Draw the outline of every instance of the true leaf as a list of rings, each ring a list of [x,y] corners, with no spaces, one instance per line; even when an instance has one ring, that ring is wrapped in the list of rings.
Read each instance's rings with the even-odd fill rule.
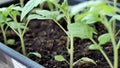
[[[18,14],[20,12],[16,11],[12,11],[11,14],[14,19]]]
[[[0,8],[0,11],[2,11],[6,10],[5,6],[4,8]]]
[[[0,14],[0,22],[1,24],[5,22],[5,17],[1,12]]]
[[[56,57],[55,55],[55,60],[60,61],[65,61],[65,58],[61,55],[57,55]]]
[[[18,11],[22,11],[22,8],[19,6],[14,7],[13,9]]]
[[[59,11],[54,11],[42,10],[36,10],[36,13],[44,17],[46,17],[52,19],[56,19],[59,14],[60,14]]]
[[[82,19],[82,21],[87,21],[84,23],[88,24],[92,24],[97,22],[100,21],[100,17],[99,19],[98,14],[90,13],[92,14],[89,14]]]
[[[13,29],[18,29],[16,28],[24,29],[25,27],[25,23],[21,23],[11,22],[6,23],[9,25],[7,26],[9,26]]]
[[[12,10],[15,6],[16,5],[11,5],[8,7],[2,12],[5,17],[7,17]]]
[[[90,50],[99,50],[100,48],[100,46],[93,44],[92,43],[89,47]]]
[[[81,11],[82,11],[87,7],[92,5],[96,5],[102,3],[103,1],[98,0],[96,1],[89,1],[75,5],[76,6],[73,6],[70,12],[71,15],[74,15]]]
[[[22,20],[26,15],[28,13],[35,7],[36,7],[41,3],[46,0],[29,0],[22,10],[21,19]]]
[[[86,12],[85,13],[77,14],[76,14],[74,18],[75,20],[75,22],[80,22],[82,19],[83,18],[90,13]]]
[[[114,15],[112,18],[112,21],[115,20],[115,19],[120,21],[120,15],[116,14],[118,15]]]
[[[28,16],[28,20],[37,19],[56,19],[57,20],[59,15],[60,15],[58,11],[54,11],[42,10],[36,10],[36,14],[32,14]]]
[[[116,9],[112,6],[106,4],[106,3],[103,3],[99,4],[95,6],[99,11],[101,14],[105,14],[109,15],[109,14],[117,12],[116,11]]]
[[[41,16],[37,14],[32,14],[28,16],[28,19],[29,21],[33,19],[41,19],[42,20],[46,19],[50,19],[52,18],[48,17]]]
[[[83,39],[87,39],[92,38],[94,31],[94,29],[88,25],[87,24],[79,23],[71,23],[73,24],[68,24],[68,34],[73,36],[76,37]]]
[[[61,4],[63,5],[60,5],[61,9],[65,11],[69,8],[66,7],[68,7],[67,0],[63,0],[65,1]]]
[[[104,44],[110,41],[110,36],[107,32],[106,34],[104,34],[98,37],[100,38],[98,38],[99,44]]]

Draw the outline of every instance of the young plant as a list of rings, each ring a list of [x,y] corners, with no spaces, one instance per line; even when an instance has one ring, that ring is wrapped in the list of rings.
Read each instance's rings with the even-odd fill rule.
[[[8,25],[6,23],[12,19],[8,18],[8,15],[10,14],[8,14],[12,6],[10,6],[10,7],[6,9],[7,8],[0,8],[0,25],[3,36],[4,42],[6,44],[14,44],[14,41],[16,40],[11,39],[7,39],[6,34],[7,28],[8,30]],[[8,43],[11,42],[13,43]]]
[[[35,7],[39,5],[39,3],[44,3],[44,1],[45,1],[52,4],[52,5],[56,6],[55,9],[53,9],[51,8],[52,11],[40,9],[41,10],[36,10],[35,12],[31,12],[34,14],[30,14],[28,17],[28,19],[29,21],[33,19],[42,19],[42,20],[46,19],[50,19],[54,21],[66,34],[67,35],[69,40],[70,40],[70,46],[69,43],[66,47],[68,51],[68,52],[70,55],[70,60],[69,62],[66,60],[65,59],[62,55],[59,55],[55,56],[55,59],[59,61],[65,61],[69,64],[70,68],[74,68],[72,67],[78,63],[78,62],[83,61],[91,62],[95,64],[96,64],[93,60],[87,57],[81,57],[83,58],[76,60],[78,61],[73,62],[74,60],[74,38],[77,37],[83,39],[88,39],[92,38],[94,32],[95,33],[96,33],[94,29],[95,28],[90,27],[87,23],[86,25],[85,22],[80,22],[74,21],[76,22],[71,22],[72,18],[72,17],[77,16],[75,15],[77,14],[73,15],[69,12],[72,10],[68,9],[71,6],[68,6],[68,4],[67,0],[63,0],[65,1],[61,4],[57,3],[60,1],[58,0],[40,0],[42,1],[38,0],[30,0],[25,6],[22,11],[21,20],[25,17],[28,12],[29,12]],[[67,31],[60,25],[58,21],[62,18],[65,19],[66,23],[67,21],[67,25],[68,31]],[[92,0],[91,4],[97,3],[93,1]]]
[[[1,11],[0,14],[0,25],[3,36],[4,42],[6,45],[7,43],[6,33],[8,26],[4,26],[6,25],[5,21],[6,23],[5,17],[2,13]]]
[[[8,26],[19,36],[21,43],[22,51],[24,55],[26,55],[26,51],[24,41],[24,35],[26,31],[28,28],[27,29],[28,22],[26,23],[19,23],[17,19],[17,17],[20,13],[19,14],[18,7],[17,9],[15,5],[12,5],[7,8],[5,8],[6,10],[4,11],[7,11],[3,13],[10,15],[6,18],[10,18],[10,19],[7,23],[6,21],[7,26]],[[20,9],[19,8],[19,10],[20,10]]]
[[[74,6],[73,5],[69,11],[68,8],[68,4],[66,0],[60,5],[59,3],[58,5],[58,0],[49,0],[49,2],[50,2],[58,8],[59,9],[52,9],[55,11],[42,10],[36,11],[36,14],[31,15],[27,18],[30,19],[50,19],[54,20],[67,35],[70,41],[70,46],[67,47],[68,51],[68,52],[70,55],[70,68],[72,68],[74,64],[73,62],[74,48],[74,37],[78,37],[82,39],[89,39],[94,43],[89,46],[89,49],[94,50],[99,50],[105,58],[106,59],[108,63],[111,68],[118,68],[118,51],[120,47],[120,38],[118,42],[117,43],[116,38],[115,34],[119,32],[115,32],[115,20],[120,20],[120,15],[116,13],[119,13],[119,9],[116,7],[117,3],[116,5],[117,0],[114,0],[114,6],[111,6],[107,1],[100,0],[102,1],[88,1],[84,3],[79,4]],[[92,38],[93,33],[96,33],[94,28],[93,28],[89,25],[96,23],[96,22],[100,22],[105,26],[108,31],[108,33],[102,34],[102,35],[98,37],[98,43]],[[37,0],[34,1],[34,3],[31,2],[33,2],[33,0],[31,0],[25,5],[26,6],[22,9],[27,11],[23,11],[21,17],[21,21],[26,15],[29,11],[30,11],[40,3],[43,3],[41,2],[46,0],[41,0],[40,2]],[[102,48],[105,43],[109,42],[110,40],[113,46],[114,60],[113,64],[111,61],[104,50]],[[66,21],[68,26],[68,31],[65,30],[58,22],[58,21],[60,18],[64,18]],[[59,61],[67,61],[60,55],[58,56],[56,56],[55,59]],[[71,22],[71,18],[74,17],[75,22],[73,23]],[[108,15],[111,18],[109,19],[108,20]],[[33,5],[30,4],[33,3]],[[46,14],[47,13],[49,14]]]
[[[104,1],[99,2],[101,1],[97,2],[99,3],[91,4],[91,2],[87,3],[85,7],[85,2],[84,4],[84,8],[82,5],[82,9],[85,9],[86,11],[82,13],[77,13],[81,11],[80,7],[81,4],[77,5],[72,8],[73,11],[71,13],[72,15],[77,14],[79,14],[75,16],[76,21],[86,22],[84,23],[87,24],[92,24],[98,22],[96,23],[100,22],[104,25],[108,32],[109,33],[102,34],[102,35],[98,37],[98,43],[92,38],[88,38],[94,43],[90,45],[89,48],[91,50],[99,50],[105,58],[107,61],[110,67],[111,68],[118,68],[118,53],[120,46],[120,38],[118,42],[117,43],[116,38],[115,34],[119,32],[114,32],[116,31],[115,29],[116,25],[115,24],[115,20],[120,20],[120,15],[115,13],[119,13],[119,8],[116,7],[116,6],[112,6],[108,3]],[[109,57],[103,49],[102,47],[104,46],[101,46],[108,42],[110,41],[110,39],[113,46],[114,60],[113,65],[110,59],[109,58]],[[108,19],[108,16],[112,18]],[[115,5],[116,5],[116,0],[114,4]],[[114,28],[113,26],[112,24],[114,24]],[[78,11],[76,12],[77,9]],[[79,8],[80,10],[78,10]]]

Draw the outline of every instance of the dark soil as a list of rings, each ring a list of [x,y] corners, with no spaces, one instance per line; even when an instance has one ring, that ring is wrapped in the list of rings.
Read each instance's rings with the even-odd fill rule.
[[[60,29],[58,25],[56,25],[53,21],[49,20],[46,21],[34,20],[30,22],[29,26],[29,30],[27,32],[24,37],[26,48],[28,53],[31,52],[39,52],[42,56],[42,58],[39,58],[33,55],[32,55],[28,57],[35,61],[39,63],[47,68],[69,68],[69,65],[65,62],[59,62],[54,59],[54,56],[57,55],[63,55],[69,62],[69,54],[67,53],[66,46],[66,42],[67,37],[65,33]],[[82,40],[78,38],[75,38],[74,41],[75,42],[74,45],[75,49],[74,57],[74,61],[75,61],[83,57],[88,57],[95,60],[97,64],[97,66],[89,62],[79,63],[73,68],[110,68],[106,61],[102,55],[99,51],[92,51],[88,50],[88,46],[91,44],[92,44],[90,40]],[[7,33],[7,37],[10,38],[12,38],[16,40],[16,42],[14,46],[9,46],[11,47],[20,52],[21,52],[20,42],[18,37],[13,32],[9,30]],[[104,50],[106,51],[108,55],[112,62],[113,60],[113,53],[111,44],[110,42],[105,45],[103,45]],[[106,33],[106,29],[102,28],[105,27],[100,24],[95,24],[95,28],[97,29],[99,33],[96,35],[94,35],[94,39],[97,39],[98,36],[104,33]],[[62,23],[62,20],[60,24],[66,28],[66,24]],[[0,31],[0,38],[3,38],[2,37],[2,35]],[[0,41],[4,41],[1,39],[0,40]],[[120,54],[119,52],[119,56],[120,58]],[[119,62],[120,64],[120,59]],[[118,67],[120,68],[120,66]]]

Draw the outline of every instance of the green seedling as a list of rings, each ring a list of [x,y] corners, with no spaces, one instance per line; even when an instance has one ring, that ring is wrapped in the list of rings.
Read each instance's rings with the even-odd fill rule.
[[[79,14],[75,16],[75,19],[77,19],[76,21],[86,22],[84,23],[89,24],[93,24],[97,22],[101,22],[106,28],[108,31],[108,33],[102,34],[102,35],[98,37],[98,43],[92,38],[88,38],[94,43],[90,45],[89,48],[91,50],[99,50],[103,55],[107,61],[110,67],[111,68],[118,68],[118,53],[120,46],[120,38],[118,42],[115,40],[117,36],[116,37],[116,33],[119,33],[114,31],[116,31],[115,29],[116,25],[115,24],[115,20],[120,20],[120,15],[115,13],[119,13],[119,8],[116,7],[116,0],[114,2],[114,6],[109,5],[108,3],[104,1],[105,2],[101,1],[101,2],[99,1],[96,5],[96,3],[92,5],[91,3],[92,2],[87,3],[86,7],[84,2],[84,8],[82,5],[82,9],[87,10],[82,13],[77,13],[81,11],[81,10],[80,7],[81,4],[79,4],[75,6],[72,8],[73,10],[71,13],[72,15]],[[103,48],[102,44],[103,45],[108,42],[109,42],[110,40],[113,46],[114,58],[114,62],[112,63],[110,59],[109,58],[109,57],[103,49],[102,46]],[[109,19],[106,17],[108,16],[112,17]],[[80,9],[80,10],[79,10],[76,12],[77,9]],[[111,25],[113,24],[114,26]],[[89,5],[90,3],[91,5]],[[77,7],[79,8],[76,8]]]
[[[26,51],[25,47],[24,40],[23,38],[25,33],[28,28],[27,29],[28,22],[26,23],[19,23],[17,19],[17,15],[21,14],[20,13],[18,10],[18,8],[19,8],[21,7],[17,7],[14,5],[9,6],[8,8],[4,8],[6,9],[4,13],[5,15],[6,13],[8,17],[6,18],[10,18],[10,20],[4,23],[8,25],[6,26],[8,26],[19,36],[21,43],[22,51],[24,55],[26,55]],[[12,40],[7,41],[10,42],[14,43],[14,41]],[[19,10],[20,10],[21,9],[19,9]],[[4,16],[4,18],[5,18],[5,17]]]
[[[43,4],[45,2],[51,3],[55,8],[50,8],[52,11],[40,9],[41,10],[37,10],[32,14],[28,15],[28,19],[29,21],[33,19],[50,19],[54,21],[66,34],[68,37],[68,45],[66,47],[70,55],[70,59],[69,63],[67,60],[67,62],[70,66],[70,68],[73,68],[74,65],[81,61],[89,61],[95,64],[95,63],[92,59],[84,57],[80,59],[78,59],[78,61],[73,62],[74,60],[74,39],[75,37],[83,39],[89,39],[94,43],[89,46],[90,51],[91,50],[99,50],[105,58],[106,59],[108,63],[111,68],[118,68],[118,51],[120,47],[120,38],[118,42],[115,40],[118,34],[115,33],[119,33],[115,31],[115,20],[120,20],[120,15],[115,13],[119,13],[119,8],[116,7],[116,4],[117,0],[114,0],[114,6],[111,6],[108,2],[107,0],[101,0],[89,1],[79,4],[72,6],[68,6],[68,4],[67,0],[63,0],[65,1],[61,4],[58,4],[59,0],[30,0],[25,6],[22,11],[21,20],[23,20],[23,19],[33,8],[38,6],[39,4]],[[105,27],[108,31],[108,33],[102,34],[102,35],[98,37],[98,42],[96,42],[93,38],[93,34],[97,34],[95,28],[89,25],[94,25],[94,23],[99,23],[97,22],[101,22]],[[104,50],[103,51],[102,45],[103,45],[111,41],[111,42],[113,46],[114,60],[113,64],[111,61]],[[67,23],[67,29],[69,30],[65,30],[58,22],[61,18],[65,19],[65,20]],[[58,61],[66,61],[64,57],[62,55],[58,55],[54,58]],[[108,16],[112,17],[109,19],[106,17]],[[73,19],[71,18],[74,18],[74,22],[70,21]]]
[[[43,4],[45,1],[54,6],[56,6],[55,9],[50,8],[52,11],[40,9],[39,11],[39,9],[34,12],[31,13],[33,14],[29,14],[27,18],[28,18],[29,21],[33,19],[39,19],[43,20],[50,19],[54,21],[66,34],[67,35],[69,40],[70,40],[70,44],[68,41],[68,45],[66,47],[70,56],[70,58],[69,62],[61,55],[59,55],[55,56],[55,60],[60,61],[66,61],[69,65],[70,68],[74,68],[72,67],[77,64],[77,63],[82,61],[87,62],[91,62],[95,64],[96,64],[93,60],[87,57],[83,57],[80,59],[78,59],[78,61],[73,62],[74,60],[74,38],[77,37],[83,39],[89,39],[93,37],[93,33],[96,33],[94,28],[93,28],[87,24],[85,23],[87,22],[82,22],[78,21],[80,22],[74,21],[76,22],[71,22],[72,17],[76,16],[76,14],[74,15],[71,14],[72,10],[68,8],[70,8],[70,6],[68,6],[68,4],[67,0],[63,0],[65,1],[61,4],[57,3],[60,1],[58,0],[30,0],[25,6],[22,11],[21,20],[23,20],[23,19],[32,9],[40,4]],[[66,23],[67,22],[68,31],[65,30],[59,23],[58,21],[62,18],[65,19]],[[94,4],[95,3],[100,1],[93,2],[95,1],[90,1],[90,4]],[[95,22],[93,20],[95,19],[93,19],[91,23]],[[88,22],[89,24],[89,21]]]
[[[2,12],[0,12],[0,25],[3,36],[4,40],[4,43],[7,44],[6,32],[8,27],[9,26],[4,26],[6,25],[5,21],[6,22],[4,15],[3,16]]]
[[[9,38],[7,41],[6,32],[8,28],[8,25],[6,23],[12,19],[8,18],[8,14],[9,16],[8,12],[9,13],[11,8],[13,7],[11,6],[6,9],[7,8],[0,8],[0,25],[3,36],[4,42],[6,44],[10,44],[8,42]]]

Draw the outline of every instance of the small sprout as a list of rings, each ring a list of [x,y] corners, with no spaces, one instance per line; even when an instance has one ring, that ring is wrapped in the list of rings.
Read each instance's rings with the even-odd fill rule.
[[[55,55],[55,60],[58,61],[65,61],[65,58],[61,55],[57,55],[56,57]]]
[[[40,53],[36,52],[32,52],[28,53],[28,57],[30,55],[34,55],[39,58],[41,58],[42,57]]]
[[[14,45],[15,44],[15,40],[13,39],[8,39],[7,42],[8,45]]]
[[[107,33],[102,35],[98,38],[99,44],[104,44],[108,42],[109,40],[110,42],[110,35]]]

